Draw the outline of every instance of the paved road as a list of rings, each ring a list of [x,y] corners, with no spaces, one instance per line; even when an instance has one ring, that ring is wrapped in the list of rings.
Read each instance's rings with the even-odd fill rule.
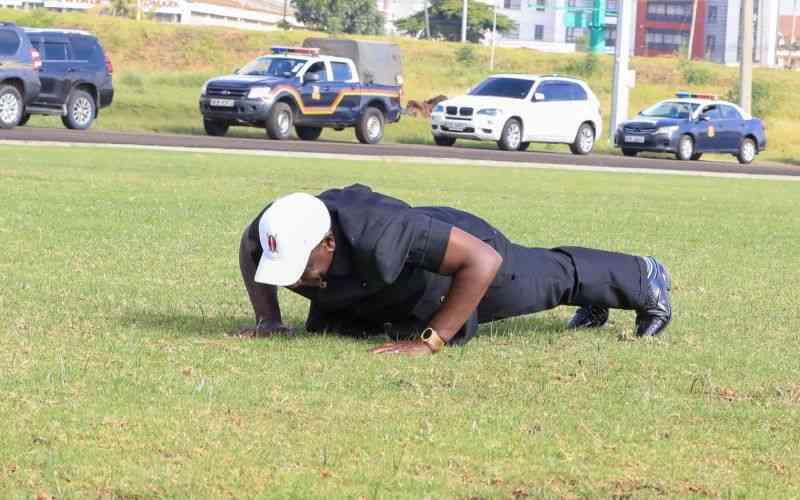
[[[568,153],[524,152],[511,152],[489,149],[479,149],[463,147],[443,147],[424,145],[390,144],[366,145],[354,143],[319,141],[278,141],[256,138],[214,137],[195,135],[184,135],[91,131],[76,131],[54,128],[19,127],[11,130],[0,130],[0,145],[5,141],[60,142],[75,144],[107,144],[220,149],[232,149],[246,151],[270,151],[367,156],[427,158],[437,159],[442,158],[470,161],[498,161],[524,164],[528,163],[642,169],[800,177],[800,167],[761,164],[741,165],[734,163],[706,161],[683,162],[667,158],[629,158],[621,156],[593,154],[586,156],[576,156]]]

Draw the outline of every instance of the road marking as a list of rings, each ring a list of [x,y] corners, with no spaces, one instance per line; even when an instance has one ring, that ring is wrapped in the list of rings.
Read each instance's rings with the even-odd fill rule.
[[[0,144],[27,146],[37,146],[71,148],[131,149],[144,150],[252,156],[265,156],[295,158],[301,157],[319,159],[366,161],[406,164],[423,164],[433,166],[476,166],[494,168],[509,168],[578,171],[605,173],[625,173],[706,177],[800,182],[800,176],[776,174],[756,174],[697,171],[581,165],[568,165],[548,163],[525,163],[490,160],[471,160],[467,159],[396,156],[374,156],[333,153],[322,153],[287,151],[251,150],[193,147],[116,144],[68,143],[49,141],[4,140]]]

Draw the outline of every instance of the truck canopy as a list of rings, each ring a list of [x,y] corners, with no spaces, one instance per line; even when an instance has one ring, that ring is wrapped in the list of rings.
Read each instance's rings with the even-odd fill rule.
[[[319,48],[322,55],[326,55],[349,58],[354,62],[360,76],[362,83],[370,84],[395,85],[403,85],[401,56],[399,46],[391,43],[330,38],[307,38],[303,43],[303,47]]]

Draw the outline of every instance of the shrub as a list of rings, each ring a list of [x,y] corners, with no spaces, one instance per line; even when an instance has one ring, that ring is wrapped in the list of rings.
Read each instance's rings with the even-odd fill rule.
[[[477,61],[477,56],[474,49],[470,45],[466,45],[456,50],[456,58],[458,62],[469,65]]]
[[[767,116],[775,106],[774,99],[773,90],[771,86],[768,82],[761,80],[755,80],[752,82],[751,103],[751,111],[754,116],[763,117]],[[725,95],[724,99],[734,103],[738,103],[740,99],[740,89],[738,83],[732,86]]]
[[[681,57],[678,64],[685,83],[691,85],[705,85],[712,84],[714,80],[713,76],[710,70],[704,67],[697,65],[687,58]]]
[[[581,76],[585,78],[590,78],[597,75],[601,72],[602,68],[600,60],[596,54],[592,53],[588,53],[581,58],[572,60],[558,67],[558,72],[572,75]]]

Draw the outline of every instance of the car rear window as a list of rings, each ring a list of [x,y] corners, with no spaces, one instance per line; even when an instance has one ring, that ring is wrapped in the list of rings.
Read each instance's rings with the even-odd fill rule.
[[[68,51],[68,47],[66,43],[46,40],[44,43],[44,52],[43,57],[44,61],[65,61],[70,59]]]
[[[11,56],[16,54],[19,48],[21,41],[16,32],[6,29],[0,29],[0,56]]]
[[[734,107],[730,106],[721,106],[722,117],[725,119],[729,119],[738,120],[742,119],[741,114]]]
[[[98,43],[93,37],[83,36],[72,35],[70,39],[72,47],[74,59],[82,61],[87,61],[95,63],[104,63]]]
[[[521,99],[525,98],[535,81],[515,78],[490,78],[482,82],[471,91],[468,95],[503,97]]]

